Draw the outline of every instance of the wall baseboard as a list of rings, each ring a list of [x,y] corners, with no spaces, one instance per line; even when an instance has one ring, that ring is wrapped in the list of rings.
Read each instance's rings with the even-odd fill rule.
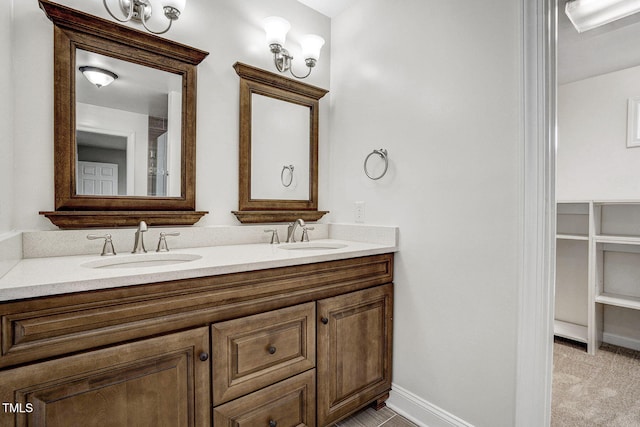
[[[635,350],[640,352],[640,340],[635,339],[622,336],[605,332],[603,334],[603,341],[610,344]]]
[[[422,427],[473,427],[473,425],[461,419],[439,407],[425,400],[405,389],[393,383],[392,388],[387,404],[389,408],[418,425]]]

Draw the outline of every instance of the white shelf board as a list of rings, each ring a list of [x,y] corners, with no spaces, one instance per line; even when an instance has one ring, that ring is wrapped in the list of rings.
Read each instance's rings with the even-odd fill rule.
[[[613,199],[611,200],[595,200],[593,201],[594,205],[635,205],[640,204],[640,200],[623,199],[617,200]]]
[[[588,241],[589,239],[588,235],[572,234],[557,234],[556,237],[558,239],[569,240],[573,240]]]
[[[640,298],[636,297],[621,295],[607,293],[603,293],[596,296],[595,301],[602,304],[627,308],[638,310],[640,310]]]
[[[558,320],[554,320],[554,335],[565,338],[584,343],[588,343],[588,336],[587,327],[580,325],[562,321]]]
[[[623,244],[640,245],[640,237],[630,236],[608,235],[596,235],[593,240],[597,243],[602,243]]]

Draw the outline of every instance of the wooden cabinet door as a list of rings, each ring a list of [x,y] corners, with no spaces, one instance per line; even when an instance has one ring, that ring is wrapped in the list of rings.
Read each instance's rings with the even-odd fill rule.
[[[0,426],[93,427],[160,426],[173,427],[192,426],[197,427],[210,426],[210,386],[209,329],[205,327],[179,333],[131,343],[0,372],[0,401],[7,403],[0,412]]]
[[[317,310],[317,426],[326,426],[355,410],[367,405],[387,393],[391,387],[392,312],[392,284],[389,284],[318,301]]]

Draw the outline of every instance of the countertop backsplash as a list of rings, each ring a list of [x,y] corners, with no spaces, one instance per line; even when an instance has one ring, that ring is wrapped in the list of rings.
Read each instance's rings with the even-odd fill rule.
[[[23,257],[23,238],[21,232],[10,232],[0,235],[0,278],[4,275],[16,265]]]
[[[56,256],[64,256],[100,254],[104,240],[89,240],[85,237],[89,234],[102,236],[106,234],[111,234],[116,253],[130,253],[134,246],[136,228],[116,228],[108,229],[57,230],[53,231],[24,231],[23,236],[23,258],[38,258]],[[166,236],[167,242],[170,249],[261,243],[269,243],[272,235],[264,231],[270,229],[277,229],[281,242],[286,241],[287,229],[287,224],[267,224],[265,225],[234,226],[192,227],[148,227],[148,231],[144,233],[144,241],[147,252],[155,251],[158,243],[160,232],[172,233],[179,232],[180,236]],[[309,230],[309,236],[311,240],[328,238],[328,224],[313,224],[314,230]],[[302,232],[301,229],[295,233],[298,241]]]
[[[116,253],[129,253],[133,248],[136,228],[114,228],[106,229],[57,230],[11,232],[0,235],[0,278],[21,259],[81,255],[99,254],[102,248],[103,240],[89,240],[85,237],[89,234],[102,235],[111,234]],[[148,252],[156,251],[160,232],[179,232],[181,236],[167,236],[169,249],[260,243],[269,243],[272,235],[264,231],[276,228],[281,242],[285,243],[287,232],[287,224],[264,224],[256,225],[198,227],[149,227],[144,236],[145,246]],[[335,239],[382,244],[396,244],[398,237],[398,227],[357,224],[332,224],[314,223],[309,225],[314,228],[308,232],[311,241],[319,239]],[[301,231],[297,230],[296,239],[300,241]]]

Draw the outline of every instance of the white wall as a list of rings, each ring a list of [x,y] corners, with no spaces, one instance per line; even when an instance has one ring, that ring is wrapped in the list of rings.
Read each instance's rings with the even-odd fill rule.
[[[353,222],[354,201],[365,201],[366,223],[400,226],[400,247],[395,266],[394,367],[392,382],[423,400],[475,426],[510,427],[514,426],[516,369],[517,285],[519,281],[519,238],[523,151],[519,119],[521,112],[521,13],[519,3],[508,0],[448,2],[429,0],[406,0],[400,3],[381,0],[365,0],[358,3],[332,21],[331,176],[330,219],[335,222]],[[376,182],[365,177],[362,166],[365,156],[376,148],[388,149],[390,164],[388,175]]]
[[[11,80],[13,59],[12,34],[13,25],[12,21],[13,7],[13,0],[9,0],[0,9],[0,50],[6,59],[0,61],[0,107],[0,184],[0,230],[0,235],[13,228],[12,220],[14,208],[13,192],[13,143],[14,139],[13,112],[13,85]]]
[[[331,48],[330,19],[294,0],[190,0],[181,16],[165,37],[211,52],[198,68],[197,160],[196,164],[197,196],[197,209],[210,211],[197,225],[239,224],[230,211],[238,209],[238,131],[239,79],[231,66],[238,60],[273,72],[272,57],[265,42],[260,20],[269,15],[283,16],[293,24],[286,45],[297,59],[293,65],[299,73],[306,68],[301,60],[298,41],[303,33],[317,33],[327,40],[319,61],[307,83],[329,89],[330,52]],[[15,192],[21,194],[20,203],[16,205],[15,227],[21,229],[55,229],[38,211],[52,210],[54,206],[53,171],[53,39],[52,24],[40,10],[36,0],[15,2],[14,33],[14,60],[17,71],[12,80],[15,93],[21,95],[15,97]],[[328,209],[326,201],[328,175],[326,171],[327,155],[328,121],[320,121],[320,209]],[[84,0],[59,0],[63,4],[112,20],[99,2],[88,2]],[[320,101],[320,116],[327,118],[330,93]]]
[[[626,148],[627,128],[627,98],[640,96],[640,66],[623,70],[559,86],[558,91],[558,136],[557,159],[557,196],[558,200],[625,199],[640,200],[640,147]]]

